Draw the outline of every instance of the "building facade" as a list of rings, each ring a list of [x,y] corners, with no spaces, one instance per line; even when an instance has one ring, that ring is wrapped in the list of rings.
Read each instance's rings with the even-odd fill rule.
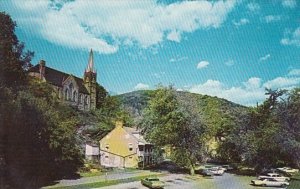
[[[96,109],[96,98],[97,74],[94,68],[94,63],[93,52],[91,49],[89,56],[88,65],[84,72],[83,78],[79,78],[73,75],[56,70],[52,68],[46,66],[46,62],[42,59],[36,66],[32,67],[29,71],[29,75],[37,78],[42,81],[46,82],[52,86],[56,95],[60,101],[72,106],[80,110],[88,111]]]
[[[136,128],[123,127],[122,122],[116,122],[116,126],[113,130],[100,140],[100,161],[102,166],[109,167],[127,168],[130,167],[144,167],[149,165],[153,163],[153,145],[145,141],[139,130],[135,129]]]

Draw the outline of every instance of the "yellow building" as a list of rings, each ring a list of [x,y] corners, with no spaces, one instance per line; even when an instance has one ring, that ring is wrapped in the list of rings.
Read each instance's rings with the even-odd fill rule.
[[[100,161],[102,166],[109,167],[117,167],[121,168],[130,167],[143,167],[152,164],[153,160],[153,145],[145,141],[139,130],[134,128],[124,127],[121,121],[116,122],[116,126],[113,130],[100,140]]]

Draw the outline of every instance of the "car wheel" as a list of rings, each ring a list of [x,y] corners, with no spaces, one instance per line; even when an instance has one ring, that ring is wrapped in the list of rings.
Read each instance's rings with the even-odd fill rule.
[[[282,184],[281,187],[287,187],[287,185],[286,184]]]

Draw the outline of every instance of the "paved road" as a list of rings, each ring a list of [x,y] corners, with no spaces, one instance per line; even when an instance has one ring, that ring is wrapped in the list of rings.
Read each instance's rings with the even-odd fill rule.
[[[171,174],[167,176],[161,177],[161,180],[166,183],[165,189],[261,189],[261,187],[256,187],[249,184],[254,177],[237,176],[235,175],[225,173],[223,176],[214,176],[214,178],[191,177],[186,175],[176,174]],[[107,187],[97,188],[100,189],[146,189],[148,187],[142,186],[140,182],[132,182],[130,183],[121,184]],[[272,187],[264,187],[264,189],[272,189]]]
[[[93,183],[101,181],[109,180],[124,179],[139,176],[151,175],[156,174],[162,174],[158,172],[154,172],[143,170],[137,170],[135,171],[130,171],[128,172],[124,171],[108,173],[107,175],[96,176],[92,177],[85,177],[77,179],[65,179],[58,181],[55,185],[44,187],[42,188],[48,189],[63,186],[71,186],[83,184]]]

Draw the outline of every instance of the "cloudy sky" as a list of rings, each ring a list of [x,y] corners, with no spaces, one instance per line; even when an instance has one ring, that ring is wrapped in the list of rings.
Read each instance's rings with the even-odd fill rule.
[[[153,89],[159,84],[167,85],[172,84],[179,90],[221,97],[237,103],[250,106],[261,102],[265,99],[264,92],[265,87],[275,89],[280,88],[291,89],[300,85],[300,0],[273,0],[263,1],[257,0],[203,1],[182,1],[166,0],[148,1],[122,0],[103,1],[89,0],[13,0],[9,1],[0,0],[0,11],[4,11],[11,15],[18,25],[16,32],[19,39],[25,43],[27,48],[35,52],[35,56],[32,63],[36,64],[41,58],[46,61],[47,66],[81,77],[87,64],[89,51],[92,47],[94,51],[95,66],[98,74],[98,82],[111,92],[117,94],[143,89]]]

